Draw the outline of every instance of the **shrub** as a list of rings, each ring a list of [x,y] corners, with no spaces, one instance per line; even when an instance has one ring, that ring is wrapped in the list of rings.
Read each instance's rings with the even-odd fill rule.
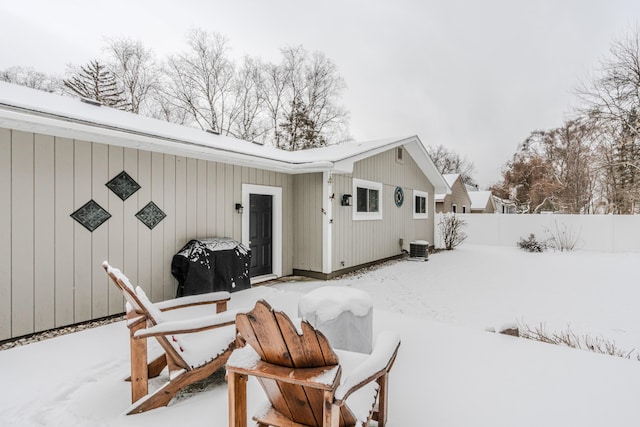
[[[580,335],[577,334],[568,327],[565,331],[555,332],[548,332],[544,324],[541,324],[533,329],[527,325],[518,324],[518,328],[520,337],[532,340],[558,345],[562,345],[573,348],[590,351],[595,353],[615,356],[623,358],[630,359],[636,352],[636,357],[640,362],[640,354],[634,350],[628,351],[619,348],[614,341],[605,338],[600,336]]]
[[[529,252],[542,252],[548,248],[545,242],[541,242],[537,241],[535,236],[532,232],[527,239],[520,238],[520,240],[518,243],[518,247]]]
[[[554,228],[545,228],[546,233],[549,235],[548,242],[551,247],[562,252],[565,251],[571,251],[575,249],[580,237],[580,231],[576,232],[570,227],[563,223],[559,224],[554,220]]]
[[[439,223],[438,224],[441,235],[445,245],[446,250],[451,250],[463,242],[468,237],[461,229],[466,226],[466,222],[458,217],[453,213],[446,213],[443,214]]]

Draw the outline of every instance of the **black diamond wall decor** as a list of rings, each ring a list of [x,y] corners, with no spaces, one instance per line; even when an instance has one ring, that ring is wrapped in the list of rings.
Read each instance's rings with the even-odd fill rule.
[[[123,171],[110,180],[106,185],[108,188],[124,201],[125,200],[141,188],[139,184],[124,171]]]
[[[139,211],[136,215],[137,218],[150,229],[152,229],[167,216],[159,207],[152,202],[149,202],[146,206]]]
[[[92,232],[112,216],[96,202],[91,200],[70,215],[71,217],[91,232]]]

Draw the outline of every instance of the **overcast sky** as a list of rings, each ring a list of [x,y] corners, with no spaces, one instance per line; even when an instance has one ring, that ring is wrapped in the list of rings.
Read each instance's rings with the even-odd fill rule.
[[[426,145],[445,145],[473,161],[481,188],[499,181],[501,168],[532,130],[559,127],[577,102],[573,92],[578,84],[598,68],[612,41],[623,37],[640,22],[640,0],[433,0],[357,1],[337,0],[311,1],[297,0],[111,0],[107,2],[60,0],[0,0],[0,70],[15,65],[30,66],[45,72],[63,74],[67,64],[83,64],[101,55],[105,37],[128,37],[141,41],[159,56],[183,50],[186,32],[194,26],[227,36],[234,56],[248,54],[277,62],[280,47],[302,45],[310,51],[322,51],[336,63],[348,86],[343,102],[351,114],[351,135],[358,141],[417,134]]]

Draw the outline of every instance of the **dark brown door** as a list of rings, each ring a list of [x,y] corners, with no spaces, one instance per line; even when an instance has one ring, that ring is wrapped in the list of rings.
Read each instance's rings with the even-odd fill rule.
[[[272,260],[272,216],[272,203],[273,196],[269,195],[250,194],[250,215],[249,234],[251,254],[251,262],[250,275],[251,277],[269,274],[273,273]]]

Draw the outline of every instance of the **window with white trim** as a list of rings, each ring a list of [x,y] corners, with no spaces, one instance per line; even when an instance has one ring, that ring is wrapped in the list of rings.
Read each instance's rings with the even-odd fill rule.
[[[466,205],[463,205],[462,212],[463,214],[466,213],[467,209]]]
[[[417,190],[413,190],[413,219],[419,219],[428,218],[428,202],[429,198],[427,192]]]
[[[354,203],[353,216],[353,220],[378,220],[382,219],[382,184],[375,182],[358,179],[353,178],[353,193],[355,197]]]
[[[452,204],[452,213],[457,213],[457,206],[456,204]]]

